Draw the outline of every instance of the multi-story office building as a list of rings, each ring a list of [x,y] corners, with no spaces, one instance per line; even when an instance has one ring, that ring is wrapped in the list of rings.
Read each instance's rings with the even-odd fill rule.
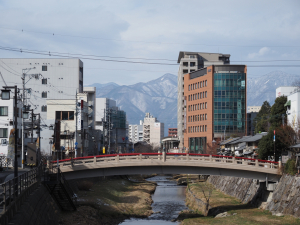
[[[258,113],[259,112],[251,112],[253,111],[247,113],[247,134],[245,135],[250,136],[255,135],[255,129],[254,122],[255,122],[254,120],[256,117]]]
[[[32,106],[29,108],[33,109],[35,114],[40,113],[42,125],[45,125],[49,127],[54,121],[47,121],[47,105],[46,101],[49,99],[54,100],[63,100],[74,99],[74,108],[75,106],[75,99],[76,93],[83,93],[83,62],[78,59],[51,59],[43,58],[35,59],[25,58],[23,59],[0,59],[0,71],[2,74],[5,81],[9,86],[16,85],[21,89],[23,89],[22,83],[22,79],[24,79],[25,87],[25,104]],[[44,126],[40,135],[41,136],[40,145],[42,152],[49,152],[49,138],[51,138],[49,130]],[[0,79],[0,87],[4,86],[4,82]],[[30,71],[22,69],[31,69]]]
[[[146,113],[143,124],[143,138],[146,143],[151,144],[155,146],[160,146],[162,138],[163,138],[164,134],[164,123],[159,122],[156,118],[151,115],[149,114],[151,113]]]
[[[185,99],[184,98],[184,74],[190,73],[203,68],[207,67],[211,65],[217,65],[230,64],[230,54],[209,53],[193,52],[188,52],[180,51],[178,58],[179,67],[178,74],[178,94],[177,117],[177,122],[178,136],[180,141],[179,148],[182,148],[184,145],[184,141],[183,136],[185,128],[184,125],[184,121],[186,114],[184,106]]]
[[[140,142],[138,141],[143,141],[143,121],[141,120],[139,125],[129,125],[128,130],[128,137],[130,142],[135,143]]]
[[[235,133],[246,134],[246,77],[247,69],[245,65],[214,65],[186,74],[184,77],[184,95],[187,103],[182,107],[186,108],[186,116],[184,122],[186,128],[184,136],[184,147],[188,148],[192,152],[205,152],[208,142],[211,146],[213,140]]]
[[[96,129],[103,131],[102,145],[105,146],[105,153],[110,152],[124,152],[127,150],[128,142],[128,132],[127,127],[126,112],[119,109],[116,105],[116,101],[111,99],[105,98],[96,98],[96,106],[97,104],[96,113]]]
[[[75,142],[78,142],[77,149],[78,147],[77,156],[96,155],[98,152],[100,141],[100,134],[95,131],[95,110],[96,106],[95,97],[96,91],[95,87],[83,87],[83,93],[77,93],[77,118],[76,115],[76,99],[58,100],[48,99],[47,102],[48,111],[47,112],[47,121],[53,121],[53,123],[60,121],[60,129],[56,131],[60,132],[60,145],[63,149],[52,149],[56,152],[61,150],[64,156],[67,152],[70,156],[74,156],[75,150]],[[49,142],[52,138],[53,131],[48,131],[51,133]],[[77,130],[77,139],[75,134],[75,130]],[[47,140],[46,138],[43,139]]]

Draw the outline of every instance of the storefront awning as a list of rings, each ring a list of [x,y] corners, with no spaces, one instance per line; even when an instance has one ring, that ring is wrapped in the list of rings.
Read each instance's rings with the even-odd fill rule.
[[[291,105],[291,100],[290,100],[286,102],[284,106],[286,107]]]

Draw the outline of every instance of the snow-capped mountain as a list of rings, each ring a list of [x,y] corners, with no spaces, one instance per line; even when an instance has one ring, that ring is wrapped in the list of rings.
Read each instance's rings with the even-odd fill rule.
[[[114,99],[119,107],[126,112],[128,122],[131,124],[138,124],[144,117],[146,112],[150,112],[153,116],[157,117],[159,121],[165,123],[165,135],[167,135],[167,128],[177,127],[177,76],[170,74],[166,74],[156,79],[145,83],[139,83],[131,85],[119,85],[115,83],[99,84],[95,84],[89,85],[96,87],[97,97],[104,97]],[[288,74],[280,71],[274,71],[262,76],[248,76],[247,83],[247,106],[261,106],[266,99],[271,105],[274,103],[276,94],[276,88],[280,86],[290,86],[295,80],[300,79],[300,76]]]
[[[165,135],[167,135],[167,128],[173,127],[177,127],[177,76],[170,74],[166,74],[156,79],[145,83],[139,83],[132,85],[124,85],[120,86],[114,83],[104,84],[96,84],[88,85],[96,87],[96,96],[110,98],[116,100],[118,107],[126,112],[127,118],[129,124],[139,124],[139,121],[143,119],[146,112],[149,112],[161,122],[165,123]]]
[[[295,75],[293,75],[280,71],[274,71],[265,75],[257,77],[252,77],[248,76],[247,83],[247,105],[250,106],[261,106],[263,102],[267,100],[270,104],[271,106],[274,102],[276,97],[276,88],[282,86],[291,86],[294,81],[300,79],[300,74],[299,76]]]

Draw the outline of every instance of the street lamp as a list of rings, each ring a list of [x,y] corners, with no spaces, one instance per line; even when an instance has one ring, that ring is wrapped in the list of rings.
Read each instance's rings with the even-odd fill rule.
[[[17,94],[18,90],[17,89],[17,85],[13,86],[3,86],[4,90],[2,90],[1,96],[2,100],[10,100],[10,90],[6,90],[9,89],[14,89],[14,120],[15,138],[15,143],[14,149],[15,153],[14,158],[15,156],[14,165],[14,195],[17,196],[18,194],[17,188],[18,182],[18,171],[17,152],[17,141],[18,137],[17,130],[17,116],[18,112],[17,103]]]

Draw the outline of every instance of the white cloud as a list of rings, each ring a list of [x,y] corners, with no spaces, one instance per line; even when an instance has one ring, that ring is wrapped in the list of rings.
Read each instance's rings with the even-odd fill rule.
[[[270,52],[270,48],[266,47],[261,47],[263,48],[259,49],[259,51],[255,53],[252,53],[248,54],[248,56],[251,60],[252,59],[258,56],[262,56],[268,54],[266,53]]]
[[[172,59],[176,62],[179,51],[221,52],[231,54],[231,62],[258,57],[276,57],[280,59],[283,54],[290,54],[293,48],[276,48],[276,46],[298,46],[298,39],[300,35],[300,15],[298,11],[300,4],[299,0],[292,0],[287,4],[280,0],[266,1],[256,0],[248,1],[230,0],[226,1],[220,0],[205,1],[191,0],[188,3],[180,0],[158,0],[146,1],[134,0],[88,1],[84,2],[76,0],[52,0],[47,2],[36,0],[19,1],[15,0],[0,1],[0,27],[70,35],[65,36],[20,32],[10,30],[0,29],[0,46],[6,46],[41,50],[99,55],[122,56],[126,57]],[[164,71],[176,74],[178,66],[142,65],[136,64],[104,62],[83,60],[85,68],[106,68],[115,70],[85,69],[85,83],[99,83],[116,82],[120,84],[129,84],[146,81],[161,76],[164,72],[153,73],[148,71]],[[40,57],[35,55],[27,55],[0,51],[0,57]],[[300,58],[300,51],[294,51],[295,58]],[[249,74],[259,69],[248,67]],[[91,37],[87,38],[72,37],[72,36]]]

